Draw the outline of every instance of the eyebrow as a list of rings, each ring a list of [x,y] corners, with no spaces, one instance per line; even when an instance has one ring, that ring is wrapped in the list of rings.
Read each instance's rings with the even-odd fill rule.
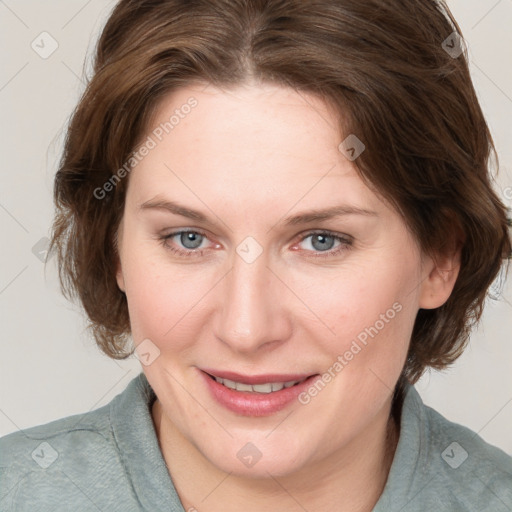
[[[342,216],[352,215],[373,216],[378,216],[377,212],[350,205],[340,205],[325,209],[315,209],[295,215],[289,216],[284,219],[283,223],[288,226],[293,226],[297,225],[323,221]],[[183,206],[176,202],[162,199],[152,199],[141,204],[139,208],[142,210],[162,210],[200,222],[208,224],[214,224],[206,215],[199,211]]]
[[[139,208],[141,210],[149,210],[153,209],[158,210],[166,210],[174,214],[178,215],[202,222],[206,223],[210,222],[208,218],[202,213],[196,210],[191,209],[183,206],[175,202],[166,200],[156,199],[152,199],[141,204]]]
[[[323,221],[342,216],[351,215],[374,216],[378,216],[377,212],[349,205],[341,205],[325,209],[315,209],[310,211],[287,217],[284,220],[285,225],[307,224],[307,223]]]

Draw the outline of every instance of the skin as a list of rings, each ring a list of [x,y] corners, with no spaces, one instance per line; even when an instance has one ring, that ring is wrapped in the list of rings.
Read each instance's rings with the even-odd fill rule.
[[[133,338],[136,345],[148,338],[161,354],[143,369],[158,398],[151,410],[160,447],[185,510],[212,511],[310,511],[331,510],[370,511],[383,491],[399,433],[390,417],[391,393],[403,367],[416,314],[420,308],[437,308],[449,298],[457,275],[459,254],[455,252],[433,259],[422,253],[400,215],[366,186],[337,147],[343,139],[332,111],[321,99],[280,86],[250,83],[227,90],[194,85],[172,92],[159,105],[150,128],[164,122],[193,95],[199,104],[132,170],[118,239],[120,260],[116,280],[127,296]],[[353,340],[397,302],[402,310],[306,405],[297,402],[268,417],[243,417],[224,408],[212,399],[196,368],[230,370],[247,375],[275,373],[324,373],[350,346]],[[372,215],[349,214],[305,224],[285,225],[286,216],[344,204],[371,211]],[[211,222],[196,221],[160,208],[140,208],[166,199],[203,213]],[[263,251],[250,265],[236,253],[237,246],[251,235]],[[160,237],[185,229],[202,233],[199,255],[177,235],[163,242]],[[237,457],[237,452],[249,441],[262,453],[261,459],[249,469]],[[350,245],[328,237],[323,250],[310,235],[312,230],[327,230],[352,241]],[[169,247],[188,251],[188,255],[176,255]]]

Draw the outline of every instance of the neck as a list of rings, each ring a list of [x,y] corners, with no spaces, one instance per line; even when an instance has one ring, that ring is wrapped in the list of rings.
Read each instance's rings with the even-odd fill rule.
[[[179,432],[163,411],[160,403],[157,399],[152,406],[153,421],[164,459],[172,477],[174,485],[185,510],[197,510],[203,512],[232,512],[241,510],[253,512],[269,509],[276,512],[305,509],[309,511],[330,510],[358,512],[370,512],[382,494],[393,459],[399,435],[399,421],[391,412],[391,398],[373,423],[347,446],[330,455],[328,459],[302,469],[291,475],[277,478],[253,479],[235,476],[220,470],[201,454],[191,442]]]

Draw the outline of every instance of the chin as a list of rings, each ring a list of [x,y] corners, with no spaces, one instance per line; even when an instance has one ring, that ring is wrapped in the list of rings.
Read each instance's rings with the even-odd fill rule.
[[[268,479],[269,474],[276,477],[282,477],[298,472],[307,465],[309,458],[303,446],[299,446],[298,439],[276,435],[274,439],[266,438],[269,432],[261,433],[251,436],[241,436],[237,439],[230,439],[229,446],[218,444],[218,438],[214,451],[211,450],[211,446],[197,446],[203,455],[215,466],[226,473],[245,478]]]

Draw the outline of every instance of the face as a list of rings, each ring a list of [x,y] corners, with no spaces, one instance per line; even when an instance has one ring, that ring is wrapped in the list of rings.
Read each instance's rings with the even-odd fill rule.
[[[162,101],[145,139],[147,153],[130,173],[124,215],[120,226],[118,286],[126,292],[134,341],[146,354],[143,369],[157,395],[166,421],[209,462],[226,472],[251,476],[287,475],[348,453],[388,417],[392,391],[404,363],[415,317],[420,307],[433,307],[443,300],[433,286],[431,261],[423,256],[400,216],[361,181],[352,163],[337,148],[347,135],[339,135],[337,118],[322,100],[283,87],[267,85],[247,85],[227,90],[191,86],[174,92]]]

